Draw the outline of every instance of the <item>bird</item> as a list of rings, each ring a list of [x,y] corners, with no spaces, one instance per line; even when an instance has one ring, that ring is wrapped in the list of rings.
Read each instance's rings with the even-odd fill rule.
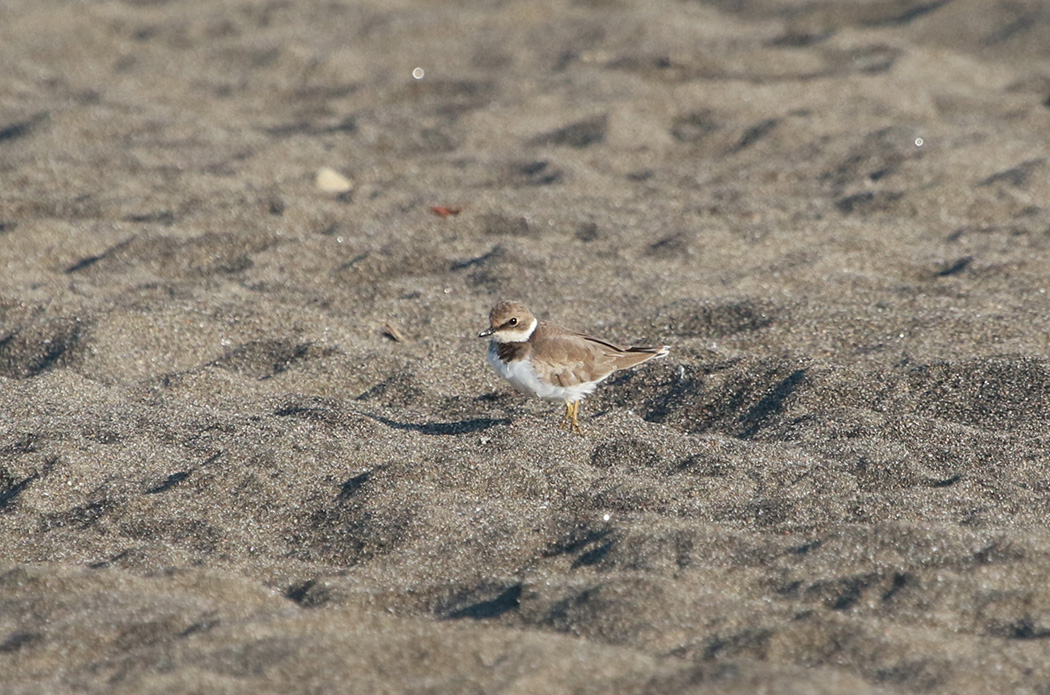
[[[553,323],[537,319],[524,303],[517,301],[501,301],[490,310],[489,327],[479,333],[477,337],[490,338],[487,355],[487,362],[517,390],[542,399],[565,401],[565,412],[559,428],[581,435],[585,434],[578,421],[580,402],[594,391],[597,385],[616,371],[633,367],[652,359],[667,356],[671,346],[647,347],[621,347],[608,341],[570,330]]]

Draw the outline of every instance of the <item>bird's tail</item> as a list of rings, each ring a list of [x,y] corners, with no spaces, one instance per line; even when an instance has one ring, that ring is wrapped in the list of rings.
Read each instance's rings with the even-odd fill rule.
[[[643,347],[635,346],[627,348],[624,352],[631,353],[638,353],[651,354],[653,358],[660,358],[665,357],[669,354],[670,346],[664,345],[666,346],[652,347]]]
[[[642,363],[650,359],[666,357],[671,346],[649,347],[638,347],[636,346],[627,348],[619,355],[616,361],[616,369],[625,369]]]

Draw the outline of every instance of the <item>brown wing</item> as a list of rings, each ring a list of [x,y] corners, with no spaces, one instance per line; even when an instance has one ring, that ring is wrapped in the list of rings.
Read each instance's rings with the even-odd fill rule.
[[[615,371],[633,366],[652,358],[667,353],[659,348],[623,348],[603,340],[562,329],[551,331],[552,325],[541,322],[533,336],[534,351],[532,356],[533,364],[541,376],[560,386],[571,386],[602,379]]]
[[[557,385],[566,387],[599,380],[616,370],[615,359],[607,348],[599,344],[583,340],[573,335],[548,337],[535,347],[532,357],[533,365],[540,376]]]

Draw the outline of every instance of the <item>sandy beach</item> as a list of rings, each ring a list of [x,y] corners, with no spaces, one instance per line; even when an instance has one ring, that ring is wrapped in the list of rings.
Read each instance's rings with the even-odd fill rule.
[[[1050,202],[1050,13],[1036,0],[672,1],[586,0],[271,2],[9,0],[0,7],[0,416],[0,691],[14,695],[77,693],[558,693],[673,694],[1050,693]],[[502,299],[523,299],[538,316],[624,344],[672,346],[670,356],[610,377],[580,408],[585,438],[558,430],[561,406],[519,395],[485,363],[487,311]]]

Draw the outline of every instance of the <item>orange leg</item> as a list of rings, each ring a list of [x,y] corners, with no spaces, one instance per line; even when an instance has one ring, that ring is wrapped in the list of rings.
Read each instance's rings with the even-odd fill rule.
[[[580,401],[566,401],[566,409],[565,414],[559,428],[581,435],[585,434],[578,422],[578,417]]]

